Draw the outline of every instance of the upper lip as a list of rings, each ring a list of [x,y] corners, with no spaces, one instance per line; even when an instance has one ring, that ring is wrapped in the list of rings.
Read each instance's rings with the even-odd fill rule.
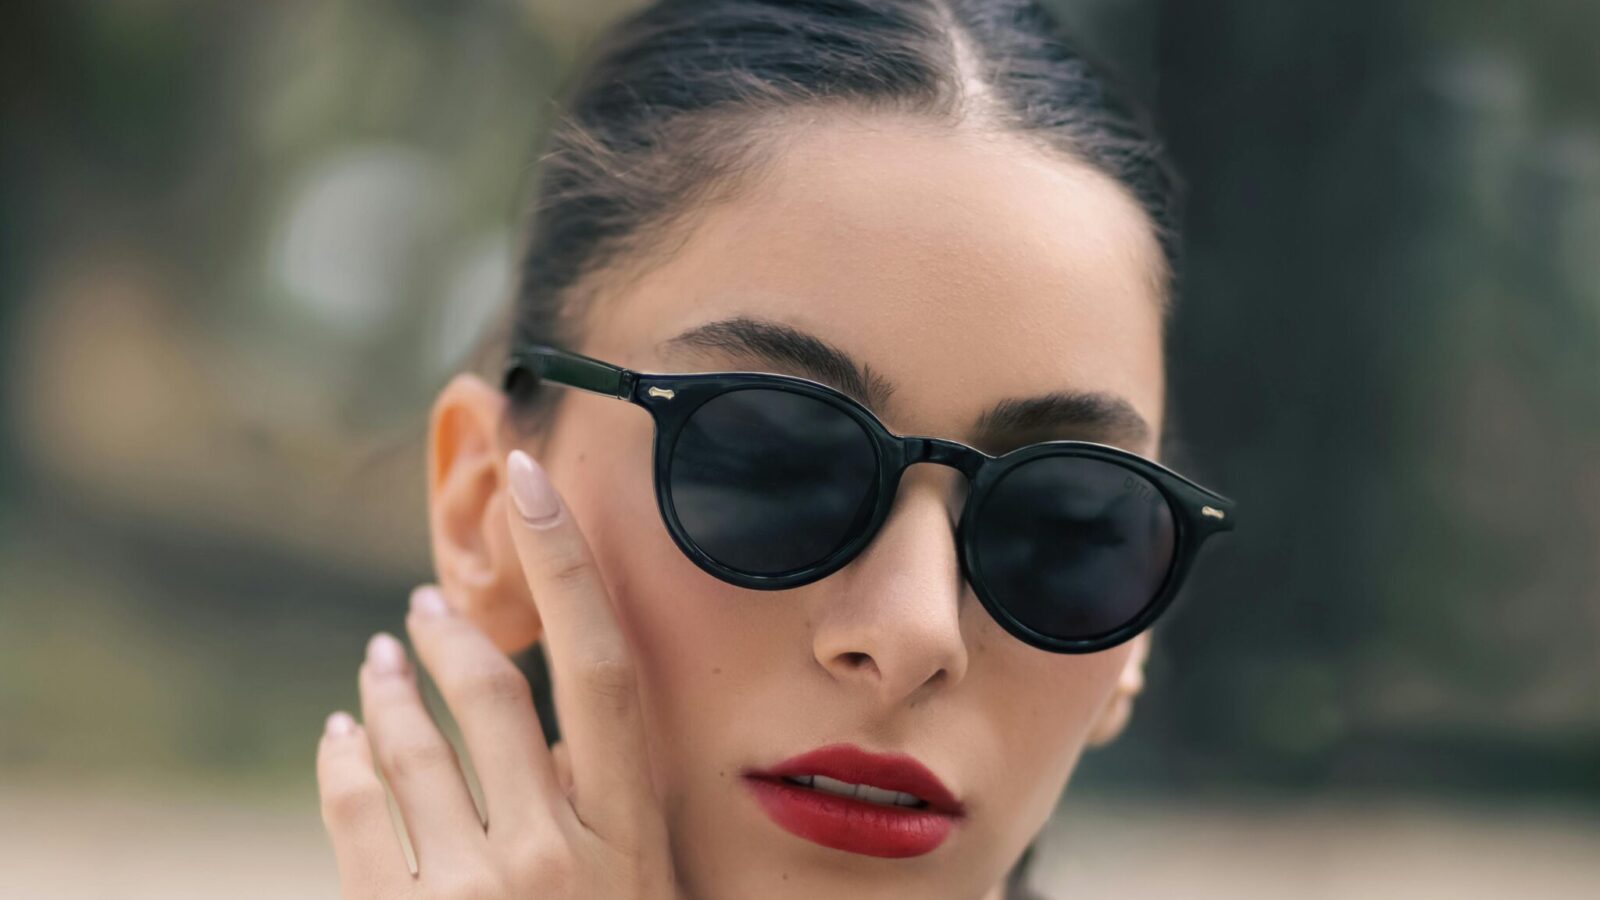
[[[785,760],[767,769],[748,769],[744,775],[760,778],[777,778],[807,775],[820,775],[842,781],[911,794],[927,802],[931,809],[958,817],[964,813],[964,806],[931,770],[911,755],[874,753],[851,744],[833,744],[817,748]]]

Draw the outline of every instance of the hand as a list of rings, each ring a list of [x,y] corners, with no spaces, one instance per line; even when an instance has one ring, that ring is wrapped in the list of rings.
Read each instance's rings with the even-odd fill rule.
[[[358,678],[365,729],[344,712],[334,712],[319,746],[317,765],[323,819],[334,845],[344,900],[415,898],[494,900],[666,900],[677,896],[665,824],[653,790],[632,659],[584,537],[538,465],[516,450],[507,465],[514,504],[506,504],[518,555],[543,622],[567,751],[559,762],[547,747],[524,676],[468,619],[453,612],[438,588],[423,585],[413,592],[405,627],[458,723],[482,788],[487,823],[482,822],[452,748],[427,712],[401,642],[383,632],[373,637]],[[390,819],[385,791],[374,768],[374,757],[393,791],[416,857],[417,873],[411,873]]]

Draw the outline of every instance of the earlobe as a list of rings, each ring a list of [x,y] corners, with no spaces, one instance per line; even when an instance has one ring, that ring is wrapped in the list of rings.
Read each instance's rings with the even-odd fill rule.
[[[505,396],[474,374],[457,374],[436,398],[431,411],[427,447],[427,487],[430,540],[437,579],[447,600],[470,618],[505,652],[513,652],[531,645],[541,634],[541,622],[533,605],[507,528],[504,460],[509,448],[502,446],[500,426],[505,407]]]
[[[1144,687],[1144,671],[1148,653],[1150,637],[1149,632],[1144,632],[1130,642],[1131,650],[1119,675],[1117,684],[1095,723],[1091,727],[1087,743],[1096,747],[1110,743],[1124,730],[1130,718],[1134,700]]]

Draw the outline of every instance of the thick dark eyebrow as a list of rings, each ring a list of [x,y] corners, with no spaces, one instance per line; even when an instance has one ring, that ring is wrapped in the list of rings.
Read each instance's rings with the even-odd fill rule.
[[[662,343],[663,350],[681,349],[717,353],[727,357],[771,365],[832,386],[851,396],[883,417],[895,386],[835,346],[796,327],[749,317],[737,317],[695,326]],[[995,456],[1026,443],[1069,438],[1140,448],[1152,434],[1149,425],[1127,400],[1104,392],[1057,391],[1037,396],[1002,400],[979,416],[972,430],[974,445]]]
[[[1142,448],[1152,434],[1149,425],[1129,402],[1118,396],[1102,392],[1059,391],[1034,397],[1003,400],[981,414],[974,428],[975,446],[996,455],[1024,444],[1048,440],[1071,439],[1118,445],[1127,448]]]
[[[847,353],[815,336],[794,327],[747,317],[738,317],[712,322],[689,329],[663,343],[663,349],[681,348],[719,353],[735,359],[745,359],[789,370],[794,374],[833,386],[881,415],[887,407],[894,388],[889,382],[863,365],[859,365]]]

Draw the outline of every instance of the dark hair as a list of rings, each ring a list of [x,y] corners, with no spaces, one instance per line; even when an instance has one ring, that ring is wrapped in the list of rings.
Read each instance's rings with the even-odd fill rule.
[[[543,154],[511,318],[509,348],[531,343],[578,347],[580,314],[606,278],[670,249],[673,229],[699,208],[734,195],[782,144],[776,140],[797,110],[835,107],[903,113],[1022,134],[1055,152],[1086,162],[1124,186],[1147,213],[1163,252],[1168,291],[1178,269],[1177,181],[1147,123],[1115,95],[1082,55],[1064,42],[1048,12],[1031,0],[662,0],[624,19],[604,34],[567,93]],[[510,418],[529,429],[541,428],[558,395],[525,378],[511,399]],[[551,741],[557,734],[542,653],[536,645],[518,659],[534,686],[542,722]],[[1020,886],[1032,846],[1008,879],[1008,893]]]
[[[669,249],[673,226],[709,203],[732,196],[782,143],[774,139],[797,110],[840,106],[905,113],[1021,133],[1062,154],[1087,162],[1124,186],[1147,213],[1163,251],[1169,288],[1179,264],[1177,181],[1146,120],[1110,90],[1103,76],[1061,38],[1050,15],[1033,0],[660,0],[616,24],[597,43],[561,105],[543,155],[511,315],[510,342],[500,350],[533,342],[577,347],[579,318],[604,278]],[[536,429],[558,395],[525,380],[511,399],[514,420]]]

